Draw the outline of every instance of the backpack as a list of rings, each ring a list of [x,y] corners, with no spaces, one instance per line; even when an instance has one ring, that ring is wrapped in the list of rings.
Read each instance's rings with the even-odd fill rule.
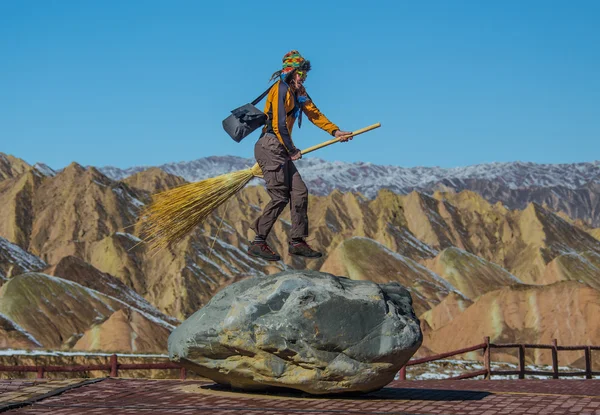
[[[234,141],[239,142],[244,138],[260,127],[266,124],[267,116],[264,112],[254,106],[257,104],[268,94],[275,84],[273,84],[262,94],[250,103],[244,105],[231,111],[231,115],[222,121],[222,124],[224,129]]]

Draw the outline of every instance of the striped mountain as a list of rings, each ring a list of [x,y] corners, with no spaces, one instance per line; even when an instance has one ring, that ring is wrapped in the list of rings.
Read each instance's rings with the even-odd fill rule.
[[[310,196],[311,244],[327,253],[322,260],[308,261],[289,256],[285,250],[290,223],[289,211],[284,211],[269,240],[284,258],[281,263],[268,263],[246,255],[247,241],[253,236],[248,228],[269,198],[262,186],[249,186],[216,211],[208,221],[170,249],[153,256],[148,255],[133,226],[140,207],[151,199],[149,194],[181,184],[182,180],[159,169],[147,169],[122,181],[114,181],[93,167],[85,168],[74,163],[56,174],[42,173],[39,167],[30,167],[0,181],[0,235],[7,241],[0,245],[3,303],[14,297],[20,306],[2,311],[3,327],[12,333],[15,344],[26,344],[30,336],[44,347],[132,348],[130,339],[141,335],[137,349],[159,346],[151,342],[146,345],[143,338],[156,330],[156,339],[163,338],[168,326],[155,324],[154,317],[173,325],[202,306],[222,287],[243,278],[295,268],[306,268],[377,281],[398,281],[410,289],[428,337],[422,351],[444,351],[443,330],[474,307],[482,307],[481,300],[503,295],[501,290],[525,288],[553,292],[555,284],[564,281],[584,289],[598,290],[597,262],[600,246],[594,229],[533,202],[522,210],[511,210],[501,203],[492,204],[472,191],[397,194],[383,189],[373,198],[335,190],[325,196]],[[60,316],[60,336],[47,332],[25,316],[23,305],[53,302],[47,291],[67,296],[75,290],[77,294]],[[537,318],[543,326],[523,331],[523,338],[530,342],[545,340],[541,333],[562,333],[559,326],[564,319]],[[491,337],[502,341],[504,334],[490,321],[488,325],[465,325],[461,342],[473,341],[480,333],[479,327],[489,327]],[[593,295],[589,300],[558,311],[579,314],[584,326],[590,315],[579,308],[595,304]],[[77,315],[80,304],[95,301],[102,313]],[[581,334],[558,341],[600,341],[597,333],[590,338]],[[44,305],[39,319],[51,319],[54,308]],[[535,311],[541,316],[556,312],[543,306]],[[99,338],[114,337],[115,341],[101,342]],[[496,319],[499,314],[487,314],[489,319]],[[577,289],[566,290],[576,297]],[[117,292],[129,293],[119,298]]]

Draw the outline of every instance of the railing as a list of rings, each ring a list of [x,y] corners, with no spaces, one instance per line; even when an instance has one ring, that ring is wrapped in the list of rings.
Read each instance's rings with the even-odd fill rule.
[[[26,366],[4,365],[0,365],[0,372],[36,372],[38,380],[42,378],[46,372],[76,372],[99,371],[105,371],[109,372],[111,377],[118,377],[119,370],[139,370],[162,369],[179,369],[180,373],[180,379],[185,381],[187,374],[186,368],[172,362],[164,363],[130,363],[124,364],[118,363],[118,356],[114,354],[110,356],[110,364],[90,365],[64,366]]]
[[[592,359],[591,354],[592,350],[600,350],[600,346],[558,346],[557,341],[553,340],[552,344],[498,344],[490,343],[490,337],[485,337],[483,343],[473,346],[449,352],[423,358],[410,360],[399,372],[400,380],[406,380],[406,367],[413,366],[475,351],[482,350],[483,354],[484,369],[448,378],[454,380],[475,378],[481,376],[488,380],[494,375],[518,375],[519,379],[524,379],[526,375],[533,375],[552,376],[553,380],[560,377],[579,376],[585,376],[586,379],[590,379],[594,376],[600,376],[600,372],[592,370]],[[118,377],[119,370],[180,369],[180,379],[185,380],[187,375],[186,368],[175,363],[130,363],[122,364],[118,363],[118,356],[114,353],[110,358],[110,363],[102,365],[52,366],[28,366],[0,365],[0,372],[36,372],[38,380],[42,378],[46,372],[74,372],[97,371],[108,371],[111,377]],[[518,348],[519,370],[509,371],[491,370],[491,349]],[[546,349],[552,351],[552,371],[539,371],[527,370],[525,364],[525,349]],[[584,350],[585,371],[559,372],[558,361],[558,351],[577,351]]]
[[[474,351],[483,350],[484,369],[448,378],[456,380],[461,379],[468,379],[482,376],[486,379],[490,379],[494,375],[518,375],[518,379],[524,379],[526,375],[533,375],[552,376],[553,379],[559,379],[560,376],[564,377],[575,376],[585,376],[586,379],[591,379],[595,376],[600,376],[600,372],[592,370],[592,365],[591,350],[600,350],[600,346],[558,346],[556,339],[552,340],[552,344],[519,344],[515,343],[503,344],[498,344],[490,343],[490,337],[484,337],[484,342],[474,346],[445,353],[418,359],[411,360],[400,370],[399,374],[400,380],[406,380],[406,367],[444,359],[450,357]],[[491,370],[491,349],[518,348],[518,357],[519,363],[518,370],[513,371],[501,370]],[[541,371],[527,370],[525,364],[525,349],[547,349],[552,351],[552,371]],[[585,371],[559,372],[558,361],[558,351],[576,351],[583,350],[585,358]]]

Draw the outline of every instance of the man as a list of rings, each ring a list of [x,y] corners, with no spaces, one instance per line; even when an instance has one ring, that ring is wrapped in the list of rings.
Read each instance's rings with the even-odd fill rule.
[[[314,250],[304,241],[308,234],[308,190],[293,162],[302,158],[301,151],[296,148],[291,136],[293,126],[297,120],[300,128],[303,112],[312,123],[335,137],[342,137],[339,141],[347,141],[353,137],[345,137],[352,133],[342,131],[325,117],[314,104],[304,88],[304,82],[311,67],[310,62],[302,57],[298,51],[293,50],[284,55],[282,69],[274,73],[271,80],[279,78],[268,94],[265,109],[268,119],[261,136],[255,146],[255,157],[263,172],[267,191],[271,199],[252,227],[256,234],[248,249],[250,255],[272,261],[281,260],[280,256],[267,244],[266,240],[274,224],[286,205],[290,203],[292,225],[288,250],[289,254],[312,258],[322,257],[321,253]]]

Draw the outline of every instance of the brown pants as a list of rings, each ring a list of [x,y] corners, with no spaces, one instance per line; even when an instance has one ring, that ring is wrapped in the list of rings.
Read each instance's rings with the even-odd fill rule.
[[[286,150],[274,134],[265,134],[256,142],[254,153],[257,161],[263,172],[266,188],[271,200],[264,209],[261,215],[252,227],[256,234],[266,238],[270,232],[276,220],[288,203],[290,204],[292,226],[290,236],[292,238],[302,238],[308,236],[308,190],[293,162],[290,159]]]

